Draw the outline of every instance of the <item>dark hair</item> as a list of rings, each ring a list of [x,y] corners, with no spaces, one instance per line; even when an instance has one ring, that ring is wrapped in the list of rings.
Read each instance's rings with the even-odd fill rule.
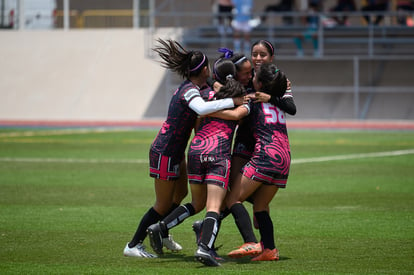
[[[275,52],[274,47],[271,42],[267,41],[269,40],[262,40],[256,41],[256,42],[252,44],[251,51],[252,52],[254,47],[259,44],[264,46],[267,50],[268,52],[271,56],[275,55]]]
[[[277,97],[281,97],[285,94],[287,87],[287,79],[285,73],[278,69],[275,64],[269,63],[263,63],[257,72],[257,81],[262,83],[261,91]]]
[[[241,65],[247,61],[249,61],[247,57],[243,54],[237,53],[236,54],[231,50],[227,48],[220,48],[219,47],[218,52],[224,53],[219,57],[222,59],[229,59],[235,64],[237,72],[238,71],[240,71],[241,67]]]
[[[196,76],[200,74],[203,68],[208,65],[208,59],[206,55],[199,51],[188,51],[183,48],[178,42],[170,39],[166,40],[159,39],[157,40],[162,46],[156,46],[153,50],[158,53],[162,60],[161,62],[162,66],[175,72],[182,76],[184,78],[188,78],[192,76]]]
[[[236,70],[235,66],[231,60],[222,58],[218,58],[215,62],[213,66],[213,75],[215,79],[219,82],[224,85],[228,76],[230,76],[234,78],[236,74]]]
[[[223,58],[219,58],[214,64],[213,69],[213,73],[216,80],[223,84],[219,91],[215,94],[215,98],[217,99],[237,97],[244,95],[246,93],[244,88],[242,84],[235,79],[236,72],[236,68],[232,61],[228,59]]]
[[[242,64],[249,61],[249,59],[243,54],[235,54],[231,59],[234,64],[235,64],[237,72],[238,71],[240,71]]]

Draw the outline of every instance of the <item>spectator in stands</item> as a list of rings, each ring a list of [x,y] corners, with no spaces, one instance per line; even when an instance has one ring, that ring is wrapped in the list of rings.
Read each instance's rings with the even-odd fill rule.
[[[412,26],[413,26],[413,14],[412,14],[414,10],[414,1],[412,0],[397,0],[396,5],[396,9],[399,14],[397,17],[397,21],[399,25]]]
[[[231,33],[231,22],[233,19],[232,11],[234,7],[232,1],[233,0],[216,0],[217,10],[218,30],[221,35],[223,35],[227,33]]]
[[[295,1],[293,0],[279,0],[281,1],[277,4],[271,5],[267,5],[264,10],[264,14],[262,15],[261,20],[263,23],[266,22],[267,18],[267,14],[273,12],[289,12],[293,11],[295,3]],[[286,24],[293,24],[293,18],[290,16],[283,16],[282,19],[285,25]]]
[[[354,0],[338,0],[335,6],[330,9],[331,12],[346,12],[355,11],[357,10],[356,5]],[[340,25],[346,25],[348,24],[347,20],[347,16],[343,15],[345,16],[333,16],[333,18],[339,26]]]
[[[232,26],[234,31],[234,52],[244,52],[245,54],[249,53],[250,49],[250,33],[252,29],[251,20],[252,20],[252,16],[253,0],[233,0],[234,8],[234,18],[232,22]]]
[[[384,12],[388,10],[389,4],[389,0],[367,0],[367,5],[363,6],[361,9],[362,12],[370,12],[368,11],[377,12]],[[382,20],[384,16],[382,15],[377,15],[375,19],[373,24],[375,25],[379,25],[379,24]],[[366,20],[367,24],[372,24],[371,17],[372,16],[367,15],[363,15],[364,19]]]
[[[304,22],[308,29],[299,37],[294,38],[294,41],[297,47],[297,56],[301,58],[304,54],[303,45],[303,40],[312,42],[315,57],[319,56],[318,42],[317,37],[317,33],[319,22],[319,17],[317,13],[322,11],[323,9],[322,1],[316,0],[308,0],[308,5],[307,16],[303,18]]]

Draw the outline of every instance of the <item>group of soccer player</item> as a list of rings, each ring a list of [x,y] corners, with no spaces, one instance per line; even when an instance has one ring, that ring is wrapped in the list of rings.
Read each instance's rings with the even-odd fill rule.
[[[206,208],[205,218],[192,224],[196,234],[197,248],[194,259],[208,266],[218,266],[223,259],[217,255],[214,244],[220,228],[221,221],[231,213],[244,241],[243,245],[227,254],[233,258],[252,256],[252,261],[279,260],[279,252],[275,245],[273,224],[269,214],[269,205],[279,188],[285,188],[289,172],[290,162],[290,149],[286,125],[285,113],[293,115],[297,112],[290,87],[290,83],[285,74],[273,64],[274,48],[270,41],[260,40],[252,45],[251,61],[243,54],[235,54],[230,50],[221,47],[222,55],[214,62],[211,75],[208,57],[200,51],[187,51],[176,41],[158,39],[159,45],[153,50],[161,56],[163,66],[180,75],[184,80],[175,92],[170,102],[167,117],[150,148],[150,176],[154,178],[156,198],[155,203],[142,218],[132,239],[124,248],[124,256],[151,258],[157,256],[146,251],[143,242],[148,233],[151,246],[157,255],[163,255],[163,247],[173,251],[179,251],[183,248],[171,238],[168,230]],[[248,212],[242,203],[247,200],[253,204],[254,224],[259,230],[261,238],[259,243],[255,236],[252,223]],[[190,184],[192,199],[191,203],[179,205],[188,193],[187,178]],[[193,129],[196,133],[190,143],[186,162],[185,151]],[[235,134],[235,145],[231,145]]]

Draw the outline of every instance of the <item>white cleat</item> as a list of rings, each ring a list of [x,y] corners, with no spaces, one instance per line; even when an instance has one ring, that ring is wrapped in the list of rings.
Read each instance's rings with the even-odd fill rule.
[[[174,252],[177,252],[182,250],[182,246],[173,240],[171,235],[169,235],[168,238],[163,238],[163,246],[168,249]]]
[[[131,248],[129,248],[128,243],[127,243],[124,249],[123,254],[125,256],[131,257],[148,258],[157,258],[157,255],[152,254],[146,251],[144,246],[142,244],[138,244],[135,246]]]

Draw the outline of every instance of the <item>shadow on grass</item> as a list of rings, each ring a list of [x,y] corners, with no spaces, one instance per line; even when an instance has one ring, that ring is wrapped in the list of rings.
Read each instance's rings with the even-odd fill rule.
[[[258,261],[251,261],[252,257],[247,257],[239,258],[233,259],[235,258],[230,258],[226,257],[225,260],[227,262],[232,262],[238,264],[254,264],[261,263]],[[280,256],[278,261],[284,261],[289,260],[292,258],[281,256]]]
[[[170,262],[180,262],[184,261],[185,262],[192,262],[196,261],[193,255],[182,254],[178,253],[170,253],[160,256],[160,259],[163,259],[163,261]],[[223,264],[224,263],[229,262],[237,264],[246,264],[259,263],[257,262],[252,262],[251,259],[253,258],[249,257],[235,258],[230,258],[225,256],[223,257],[224,261],[218,261]],[[280,256],[279,260],[277,261],[283,261],[290,260],[291,258],[283,256]]]

